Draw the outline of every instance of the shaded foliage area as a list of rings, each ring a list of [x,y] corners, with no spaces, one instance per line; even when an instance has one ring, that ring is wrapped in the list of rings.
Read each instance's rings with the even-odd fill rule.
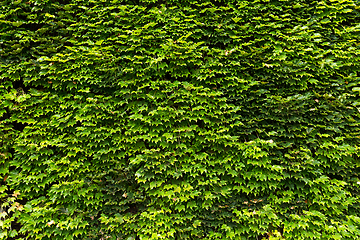
[[[358,239],[360,235],[359,201],[360,83],[360,34],[360,2],[355,0],[307,1],[302,0],[282,1],[151,1],[85,0],[51,1],[47,0],[11,1],[0,2],[0,219],[0,239],[281,239]]]

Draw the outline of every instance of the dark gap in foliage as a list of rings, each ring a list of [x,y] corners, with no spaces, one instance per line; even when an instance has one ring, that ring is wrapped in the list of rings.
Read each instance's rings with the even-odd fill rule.
[[[58,0],[57,3],[59,4],[66,5],[71,3],[73,1],[71,0]]]
[[[34,31],[36,31],[42,28],[45,24],[43,23],[29,23],[21,25],[21,28],[23,28],[27,30]]]
[[[138,204],[134,203],[132,203],[128,205],[130,207],[124,212],[126,213],[130,213],[135,214],[139,212],[139,209]]]
[[[17,90],[18,92],[18,94],[26,94],[30,88],[29,86],[26,86],[22,80],[17,80],[19,81],[13,81],[13,88]]]
[[[27,93],[30,88],[29,86],[25,86],[23,81],[19,80],[20,81],[14,81],[13,84],[13,88],[16,89],[17,93],[17,95],[22,95]],[[16,120],[14,120],[13,122],[12,120],[13,129],[21,132],[28,124],[22,123]],[[8,117],[11,118],[11,113],[10,114],[9,112]]]
[[[3,113],[3,114],[0,118],[0,122],[10,118],[10,112],[9,107],[4,107],[5,113]]]

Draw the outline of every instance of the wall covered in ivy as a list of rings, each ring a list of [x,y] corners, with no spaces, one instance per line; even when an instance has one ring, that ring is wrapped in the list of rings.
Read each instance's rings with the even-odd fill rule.
[[[113,239],[140,240],[153,239],[234,239],[238,240],[283,239],[359,239],[360,235],[360,70],[360,2],[356,0],[329,0],[319,1],[297,0],[214,1],[176,0],[163,1],[149,0],[2,0],[0,7],[0,239]]]

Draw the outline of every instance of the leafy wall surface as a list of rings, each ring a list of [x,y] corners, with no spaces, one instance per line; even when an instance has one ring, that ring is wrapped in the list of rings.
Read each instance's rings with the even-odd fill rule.
[[[360,239],[359,177],[360,109],[360,60],[360,2],[356,0],[202,1],[184,0],[178,1],[62,0],[3,0],[0,4],[0,201],[0,239],[178,239]]]

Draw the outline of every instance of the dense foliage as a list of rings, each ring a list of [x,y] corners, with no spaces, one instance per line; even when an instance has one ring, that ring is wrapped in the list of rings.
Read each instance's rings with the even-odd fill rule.
[[[319,1],[297,0],[213,1],[177,0],[161,1],[151,0],[1,0],[0,8],[0,239],[143,239],[331,239],[360,239],[360,176],[360,75],[360,2],[356,0],[329,0]]]

